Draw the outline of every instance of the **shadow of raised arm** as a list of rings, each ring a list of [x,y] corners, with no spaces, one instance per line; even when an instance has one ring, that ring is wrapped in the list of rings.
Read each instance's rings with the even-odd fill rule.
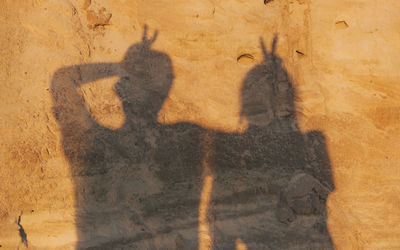
[[[84,100],[78,91],[78,88],[86,83],[95,81],[99,79],[117,76],[120,74],[118,63],[97,63],[93,64],[89,64],[66,67],[57,70],[53,77],[51,84],[51,91],[54,103],[53,112],[63,131],[71,127],[72,124],[77,122],[83,119],[88,118],[94,122],[91,117],[90,112],[86,109]]]

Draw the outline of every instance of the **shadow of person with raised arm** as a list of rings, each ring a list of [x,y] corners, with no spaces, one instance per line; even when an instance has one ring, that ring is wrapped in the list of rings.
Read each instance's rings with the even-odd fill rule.
[[[241,90],[241,121],[248,121],[248,129],[242,134],[228,134],[220,132],[216,133],[214,141],[216,150],[214,158],[215,174],[215,187],[213,195],[213,212],[215,220],[215,229],[214,244],[216,248],[227,249],[234,249],[236,244],[246,244],[249,249],[312,248],[324,249],[332,247],[326,224],[326,198],[333,189],[330,162],[323,133],[316,131],[312,131],[305,134],[299,130],[295,107],[296,92],[280,58],[274,54],[278,36],[274,36],[270,52],[268,52],[261,38],[260,43],[264,56],[264,61],[250,70],[245,77]]]
[[[59,69],[53,76],[51,90],[54,102],[53,113],[60,126],[64,153],[69,162],[75,190],[76,225],[78,236],[78,249],[94,246],[102,246],[106,248],[112,248],[128,244],[133,248],[155,249],[157,245],[168,247],[175,246],[174,240],[165,236],[176,228],[184,230],[192,229],[196,246],[197,228],[197,210],[200,185],[200,163],[201,154],[198,144],[203,130],[197,126],[185,123],[174,125],[165,125],[158,122],[158,114],[170,90],[174,77],[172,62],[167,54],[151,49],[151,45],[156,41],[157,32],[149,39],[145,28],[142,41],[131,46],[120,63],[100,63],[77,65]],[[119,80],[113,87],[121,102],[126,120],[119,129],[109,129],[96,122],[86,105],[84,95],[80,87],[86,83],[113,76],[118,76]],[[179,224],[177,220],[184,218],[184,223]],[[158,242],[154,243],[156,235]]]

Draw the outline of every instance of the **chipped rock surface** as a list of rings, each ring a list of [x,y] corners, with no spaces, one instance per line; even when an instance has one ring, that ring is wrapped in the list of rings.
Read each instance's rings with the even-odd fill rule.
[[[6,249],[259,249],[400,249],[400,153],[400,64],[399,1],[391,0],[384,2],[366,0],[344,1],[304,0],[282,1],[211,0],[207,1],[183,0],[132,1],[90,0],[5,0],[0,3],[0,197],[0,246]]]
[[[303,173],[295,176],[289,181],[288,185],[281,193],[280,201],[278,204],[277,212],[277,216],[280,221],[285,223],[293,221],[295,219],[295,215],[303,215],[318,214],[325,215],[325,201],[330,191],[327,187],[323,186],[320,182],[311,176]]]

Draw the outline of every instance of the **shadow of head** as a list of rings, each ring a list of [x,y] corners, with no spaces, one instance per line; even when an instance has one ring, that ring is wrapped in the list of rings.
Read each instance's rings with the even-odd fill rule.
[[[266,49],[262,38],[260,38],[260,44],[264,57],[264,61],[250,70],[246,76],[241,89],[241,111],[240,113],[241,119],[246,119],[250,125],[263,126],[268,125],[275,120],[290,117],[294,118],[295,112],[295,108],[294,101],[295,91],[290,81],[288,74],[283,66],[281,58],[275,55],[275,50],[278,38],[275,36],[272,42],[270,53]]]
[[[156,113],[160,110],[164,100],[168,96],[174,77],[172,63],[170,58],[167,54],[152,49],[151,47],[157,38],[157,30],[152,37],[148,39],[147,34],[147,28],[145,25],[143,34],[142,41],[131,46],[129,48],[125,55],[121,65],[126,73],[115,86],[115,90],[122,100],[125,112],[129,113],[132,106],[131,104],[138,105],[143,108],[148,112]]]

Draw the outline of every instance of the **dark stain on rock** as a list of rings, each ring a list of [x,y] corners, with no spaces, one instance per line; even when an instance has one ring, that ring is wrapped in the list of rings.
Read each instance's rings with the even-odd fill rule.
[[[17,225],[19,226],[19,233],[21,240],[22,243],[27,247],[28,247],[28,244],[27,235],[22,225],[21,224],[21,214],[18,219]]]

